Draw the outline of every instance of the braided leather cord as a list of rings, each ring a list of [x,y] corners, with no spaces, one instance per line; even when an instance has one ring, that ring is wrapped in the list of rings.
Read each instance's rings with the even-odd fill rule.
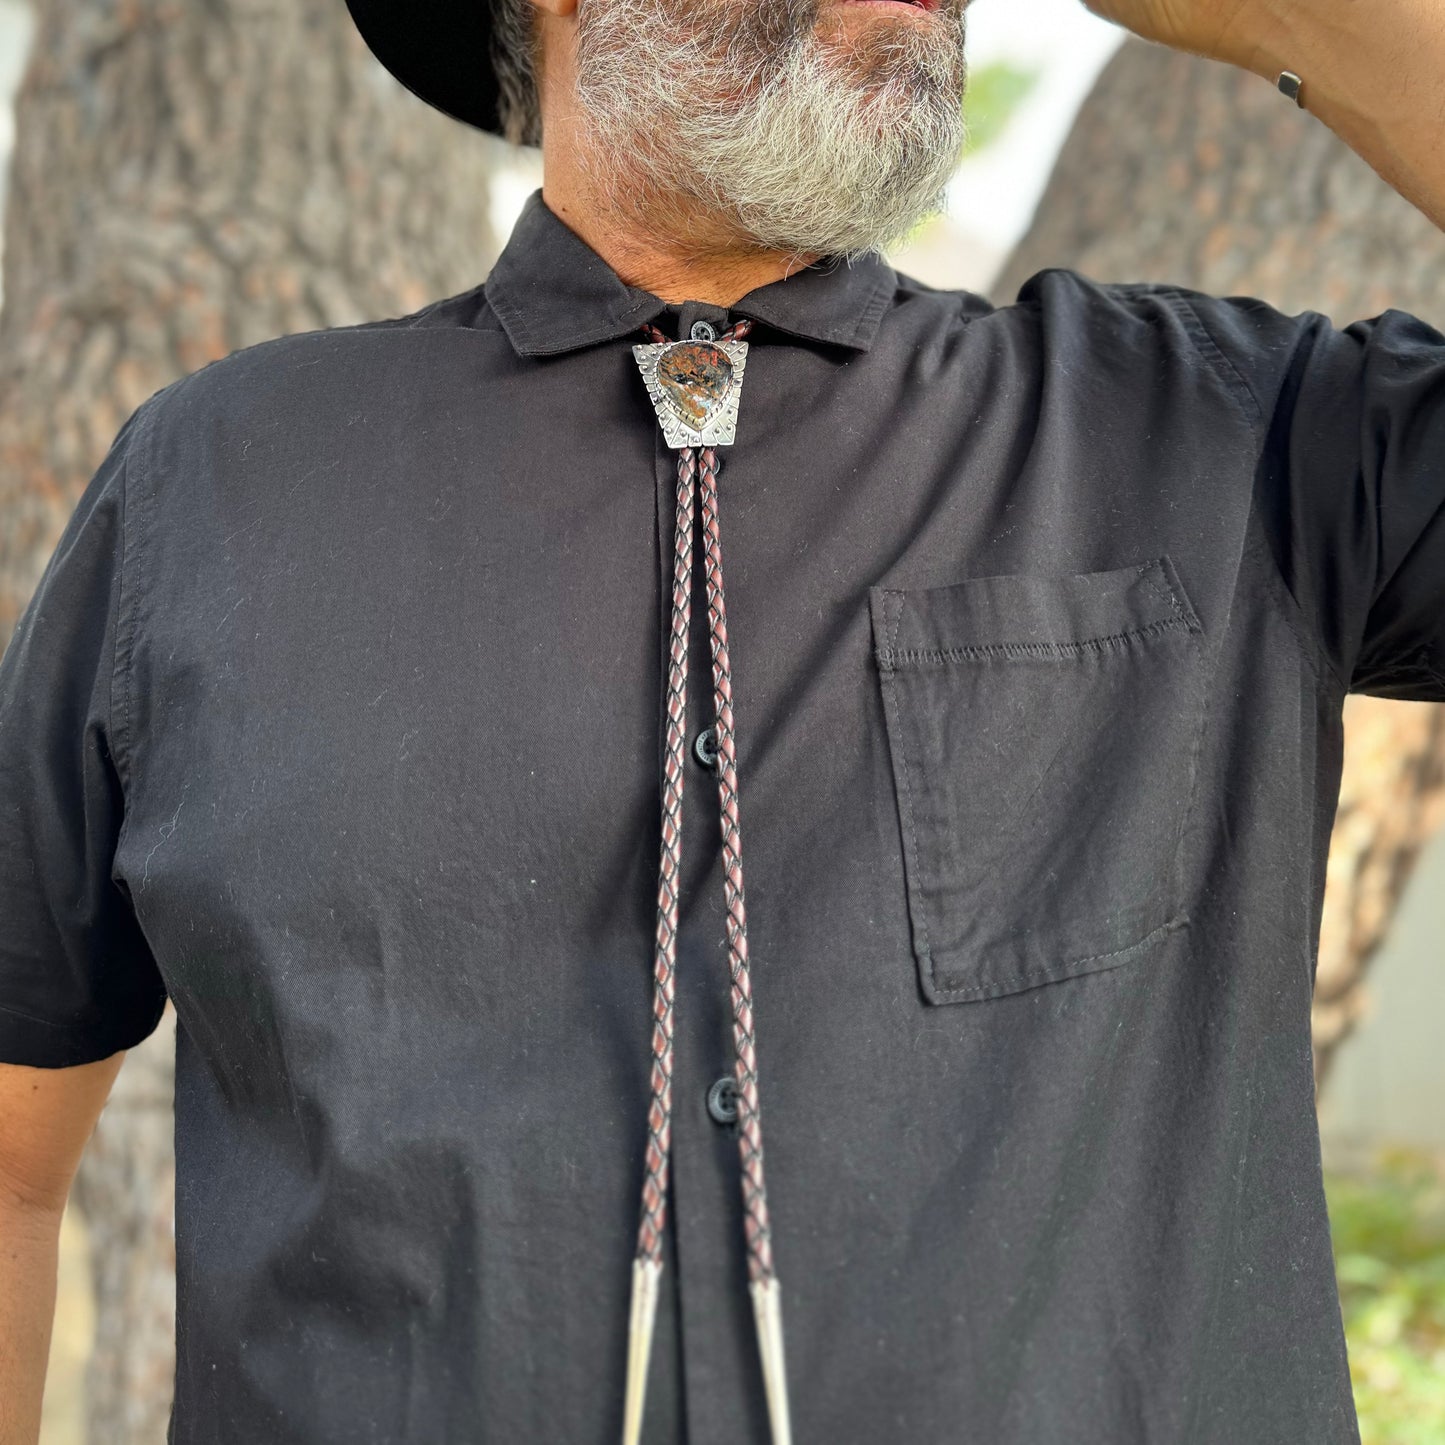
[[[638,1258],[660,1262],[670,1150],[674,987],[685,740],[686,682],[691,600],[695,496],[701,497],[714,701],[717,761],[738,1104],[738,1130],[749,1278],[751,1284],[775,1277],[763,1168],[763,1152],[742,866],[737,767],[717,491],[718,456],[715,447],[679,449],[667,706],[667,722],[654,979],[652,1091]],[[742,319],[720,339],[741,340],[753,327]],[[668,339],[654,326],[643,327],[649,341],[664,344]]]
[[[674,566],[666,707],[667,719],[654,971],[651,1090],[645,1172],[637,1257],[661,1264],[670,1153],[673,1055],[673,1015],[685,749],[687,664],[691,603],[696,451],[691,448],[679,453],[674,539]]]
[[[718,461],[714,448],[702,449],[699,474],[715,710],[716,747],[738,1103],[738,1136],[750,1283],[774,1277],[770,1229],[763,1169],[763,1152],[742,866],[737,766],[716,481]]]

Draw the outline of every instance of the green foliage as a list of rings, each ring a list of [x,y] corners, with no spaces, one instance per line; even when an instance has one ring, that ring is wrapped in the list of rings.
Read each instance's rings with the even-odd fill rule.
[[[1038,78],[1038,70],[1019,67],[1005,61],[998,61],[971,70],[964,99],[964,111],[969,134],[962,154],[968,155],[982,148],[999,134],[1018,105],[1031,90]]]
[[[1396,1151],[1381,1156],[1378,1166],[1367,1174],[1334,1174],[1326,1182],[1344,1322],[1363,1445],[1441,1445],[1445,1440],[1445,1169],[1418,1154]]]

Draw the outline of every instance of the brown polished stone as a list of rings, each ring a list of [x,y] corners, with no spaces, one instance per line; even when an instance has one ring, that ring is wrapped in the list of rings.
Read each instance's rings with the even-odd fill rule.
[[[687,341],[672,346],[658,359],[657,384],[672,406],[689,426],[699,430],[725,401],[733,376],[733,367],[727,355],[720,347],[707,342]]]

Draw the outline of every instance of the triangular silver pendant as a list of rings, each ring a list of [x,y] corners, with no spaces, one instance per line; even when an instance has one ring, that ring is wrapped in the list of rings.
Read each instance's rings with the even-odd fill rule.
[[[745,341],[696,340],[634,345],[632,349],[668,445],[674,448],[732,445],[748,347]]]

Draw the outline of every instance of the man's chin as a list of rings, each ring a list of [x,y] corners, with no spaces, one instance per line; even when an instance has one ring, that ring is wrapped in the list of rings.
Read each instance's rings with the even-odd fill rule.
[[[595,27],[609,19],[604,0],[596,0],[591,33],[579,38],[579,93],[595,126],[585,146],[591,169],[616,209],[639,213],[652,227],[689,244],[729,239],[762,249],[795,254],[860,254],[884,247],[936,209],[963,142],[962,97],[965,79],[960,0],[938,0],[939,9],[851,0],[744,0],[759,34],[748,34],[748,20],[710,45],[644,45],[637,36],[600,37]]]

